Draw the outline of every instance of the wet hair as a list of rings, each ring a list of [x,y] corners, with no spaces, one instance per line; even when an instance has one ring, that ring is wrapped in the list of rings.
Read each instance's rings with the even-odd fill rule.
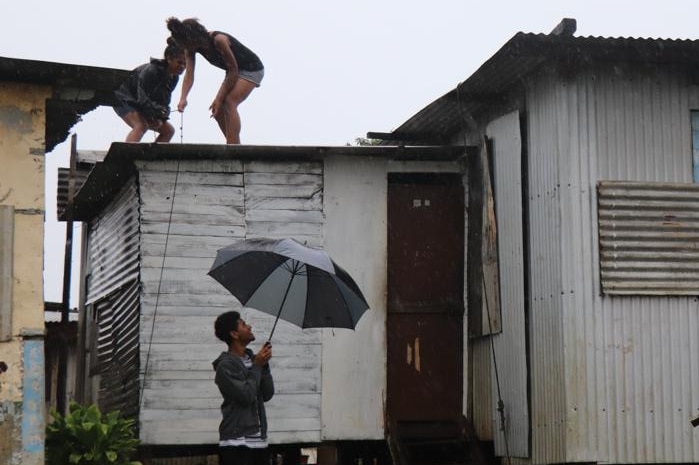
[[[164,52],[164,59],[166,60],[172,58],[176,58],[184,54],[185,52],[184,48],[177,43],[173,37],[169,37],[167,40],[167,46]]]
[[[215,321],[214,328],[216,337],[229,345],[231,344],[232,340],[230,332],[237,329],[240,319],[240,313],[236,311],[230,311],[219,315]]]
[[[167,27],[175,41],[183,47],[188,48],[194,45],[203,39],[209,39],[209,31],[195,18],[188,18],[181,21],[175,17],[171,17],[166,20]]]

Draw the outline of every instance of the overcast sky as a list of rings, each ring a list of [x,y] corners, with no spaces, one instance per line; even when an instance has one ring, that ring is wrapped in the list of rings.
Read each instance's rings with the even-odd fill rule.
[[[258,54],[265,65],[266,77],[241,108],[243,144],[265,145],[343,145],[371,131],[390,131],[469,76],[517,32],[549,33],[564,16],[578,19],[577,36],[642,37],[696,39],[699,1],[684,0],[488,1],[452,0],[271,0],[235,1],[125,0],[112,2],[89,0],[23,0],[3,9],[0,37],[0,56],[125,69],[130,69],[162,55],[168,33],[164,23],[167,16],[196,17],[209,29],[229,32]],[[179,113],[172,118],[177,131],[172,142],[199,143],[223,143],[223,138],[207,110],[224,75],[199,57],[195,82],[180,132]],[[60,301],[65,226],[55,224],[55,167],[68,165],[69,141],[47,154],[47,215],[45,269],[45,300]],[[100,108],[86,115],[72,130],[78,134],[78,149],[107,150],[112,141],[123,141],[128,127],[108,108]],[[143,141],[153,141],[152,132]],[[177,102],[179,87],[172,98]]]

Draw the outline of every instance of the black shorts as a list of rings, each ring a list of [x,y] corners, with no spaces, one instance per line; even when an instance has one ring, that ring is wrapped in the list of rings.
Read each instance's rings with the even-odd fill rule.
[[[219,465],[269,465],[268,460],[268,448],[251,448],[243,446],[224,446],[219,448]]]
[[[123,118],[129,113],[138,111],[137,109],[123,102],[121,102],[121,104],[113,107],[115,112],[116,112],[119,117]]]

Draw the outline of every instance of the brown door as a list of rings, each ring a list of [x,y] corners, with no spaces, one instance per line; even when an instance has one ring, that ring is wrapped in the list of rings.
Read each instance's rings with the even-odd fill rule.
[[[387,407],[391,423],[411,422],[460,421],[462,409],[462,389],[464,246],[464,192],[459,175],[416,175],[390,175],[388,190],[388,377]]]

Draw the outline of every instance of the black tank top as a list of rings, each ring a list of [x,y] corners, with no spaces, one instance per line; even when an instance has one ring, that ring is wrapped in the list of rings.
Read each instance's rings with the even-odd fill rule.
[[[199,49],[197,50],[205,59],[213,65],[223,70],[227,70],[225,63],[220,53],[216,47],[213,38],[217,35],[221,34],[227,37],[232,51],[238,64],[238,68],[247,71],[258,71],[263,69],[263,64],[257,55],[232,36],[224,32],[216,31],[212,31],[211,36],[210,46],[207,50]]]

